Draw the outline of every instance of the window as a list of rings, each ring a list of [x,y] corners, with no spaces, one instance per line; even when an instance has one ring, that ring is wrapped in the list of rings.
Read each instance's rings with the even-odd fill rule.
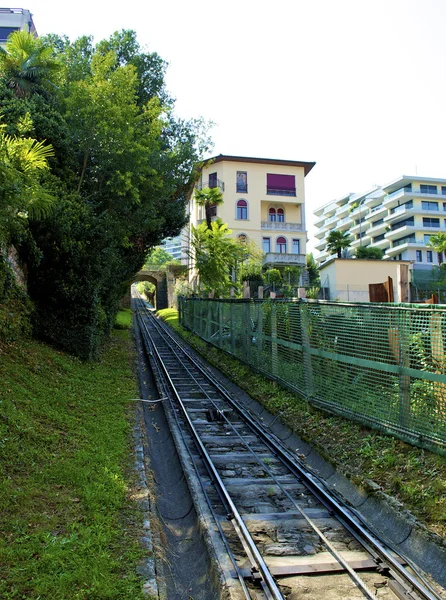
[[[293,239],[292,242],[292,253],[295,254],[300,254],[300,240],[298,239]]]
[[[214,204],[209,207],[209,213],[210,217],[216,217],[217,215],[217,206],[218,205]]]
[[[444,201],[443,206],[443,211],[446,211],[446,204]]]
[[[208,183],[209,188],[213,188],[217,187],[218,182],[217,178],[217,174],[216,172],[214,173],[209,174],[209,178]]]
[[[271,222],[275,222],[276,220],[276,209],[274,208],[270,208],[269,211],[269,221]]]
[[[248,192],[247,179],[247,172],[237,171],[236,174],[236,192],[241,193],[246,193]]]
[[[438,202],[426,201],[422,201],[422,210],[425,210],[438,211]]]
[[[9,35],[13,32],[18,30],[18,28],[16,27],[0,27],[0,42],[6,42]]]
[[[413,200],[410,200],[406,202],[395,207],[390,210],[390,213],[393,214],[396,212],[398,212],[412,208],[413,208]]]
[[[423,226],[426,227],[439,228],[440,226],[440,219],[438,218],[428,218],[424,217],[423,220]]]
[[[382,218],[380,219],[375,221],[371,223],[371,226],[374,227],[384,222],[384,219]]]
[[[242,200],[238,200],[237,205],[237,216],[236,218],[240,220],[248,220],[247,204],[246,200],[240,199]]]
[[[405,186],[404,187],[403,189],[406,191],[412,191],[412,185],[411,183]]]
[[[282,208],[278,208],[280,209],[277,209],[277,221],[280,222],[284,222],[284,210]]]
[[[422,252],[421,250],[416,250],[416,260],[417,262],[421,262],[423,261]]]
[[[420,191],[421,193],[432,194],[437,194],[437,186],[435,185],[429,185],[421,184],[420,187]]]
[[[271,249],[271,241],[269,237],[264,237],[262,241],[262,246],[264,254],[265,253],[270,253]]]
[[[403,244],[409,243],[413,243],[416,241],[415,237],[414,233],[413,235],[403,237],[393,241],[392,247],[396,247]]]
[[[287,242],[285,238],[283,237],[278,237],[276,243],[276,252],[279,253],[286,253],[287,251]]]
[[[292,196],[296,196],[295,176],[293,175],[267,174],[267,194],[275,195]]]
[[[431,235],[427,234],[424,234],[424,244],[428,244],[430,241]]]
[[[385,239],[385,234],[381,234],[373,238],[373,243],[378,242]]]
[[[400,228],[406,226],[414,226],[414,217],[411,217],[404,220],[398,222],[391,225],[391,229],[392,231]]]
[[[433,252],[429,250],[426,252],[427,256],[427,261],[428,263],[432,263],[433,261]]]
[[[446,195],[446,186],[441,186],[441,193],[442,195]]]

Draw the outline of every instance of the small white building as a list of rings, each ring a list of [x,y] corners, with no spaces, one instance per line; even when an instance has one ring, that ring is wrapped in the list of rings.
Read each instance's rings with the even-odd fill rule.
[[[393,281],[394,298],[396,302],[407,301],[409,300],[401,296],[400,286],[401,274],[400,264],[407,266],[406,277],[412,262],[396,260],[389,261],[381,260],[343,259],[334,258],[325,262],[320,268],[320,274],[321,286],[329,297],[325,299],[352,302],[369,302],[369,284],[377,284],[384,283],[390,276]]]

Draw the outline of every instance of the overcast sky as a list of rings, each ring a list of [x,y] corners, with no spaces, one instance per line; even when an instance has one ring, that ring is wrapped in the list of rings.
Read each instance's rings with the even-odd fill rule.
[[[316,165],[306,179],[307,224],[312,238],[312,211],[328,201],[350,192],[364,192],[376,184],[384,184],[403,174],[446,178],[445,152],[446,138],[446,0],[438,0],[225,0],[218,2],[199,0],[134,0],[128,3],[99,0],[80,0],[68,3],[57,0],[29,0],[26,7],[32,12],[39,35],[51,32],[68,35],[72,40],[84,34],[93,35],[96,42],[121,29],[135,29],[141,44],[158,53],[168,62],[167,87],[177,100],[176,113],[185,118],[201,116],[216,123],[211,133],[215,144],[213,154],[224,154],[315,161]]]

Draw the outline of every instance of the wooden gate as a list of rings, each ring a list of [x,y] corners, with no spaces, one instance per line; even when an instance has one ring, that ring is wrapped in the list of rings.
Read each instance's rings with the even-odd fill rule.
[[[389,275],[386,282],[382,283],[374,284],[369,284],[369,296],[370,302],[378,303],[383,302],[394,302],[394,298],[393,281]]]

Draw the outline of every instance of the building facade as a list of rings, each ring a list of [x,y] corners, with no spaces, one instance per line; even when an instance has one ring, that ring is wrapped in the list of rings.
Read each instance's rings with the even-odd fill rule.
[[[5,45],[8,37],[13,32],[19,30],[24,30],[37,36],[37,33],[33,22],[32,15],[29,10],[21,8],[0,8],[0,45]]]
[[[364,194],[350,194],[329,203],[314,211],[316,218],[315,224],[317,228],[315,248],[320,253],[315,258],[322,264],[332,256],[326,250],[327,238],[331,230],[347,231],[352,239],[350,251],[354,250],[361,246],[368,247],[378,247],[383,251],[385,259],[412,261],[414,271],[431,270],[432,266],[442,261],[444,257],[438,255],[428,244],[431,235],[441,232],[446,233],[446,179],[437,179],[414,176],[402,176],[386,185],[369,191]]]
[[[219,218],[228,225],[234,238],[253,240],[265,253],[264,264],[266,268],[305,264],[307,235],[305,221],[305,192],[304,179],[316,163],[310,162],[219,155],[204,162],[197,185],[197,189],[219,187],[223,195],[223,204],[213,207],[212,212],[213,219]],[[192,194],[189,207],[190,224],[196,226],[205,220],[205,210],[195,203],[195,194]]]

